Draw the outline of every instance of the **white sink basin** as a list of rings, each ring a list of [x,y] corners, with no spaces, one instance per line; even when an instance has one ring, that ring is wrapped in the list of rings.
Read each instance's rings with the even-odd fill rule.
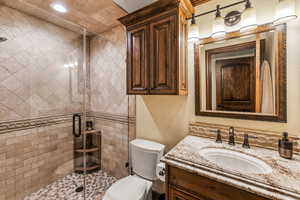
[[[232,171],[236,171],[240,173],[247,174],[268,174],[272,172],[272,169],[268,164],[261,160],[251,156],[241,153],[238,152],[225,149],[211,148],[207,148],[200,151],[200,155],[209,161],[224,169],[226,169]]]

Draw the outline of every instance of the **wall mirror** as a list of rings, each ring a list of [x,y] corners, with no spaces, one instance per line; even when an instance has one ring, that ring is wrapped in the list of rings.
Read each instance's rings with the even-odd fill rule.
[[[244,119],[271,121],[286,122],[286,25],[282,25],[274,27],[271,25],[263,25],[250,32],[246,33],[234,32],[227,34],[226,38],[220,39],[208,38],[195,45],[195,57],[196,115],[219,117],[226,117]]]

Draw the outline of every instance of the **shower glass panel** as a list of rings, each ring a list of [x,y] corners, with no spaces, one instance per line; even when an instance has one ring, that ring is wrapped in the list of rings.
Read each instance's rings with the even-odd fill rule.
[[[86,124],[88,105],[88,88],[87,43],[86,30],[71,24],[67,27],[75,26],[73,30],[51,23],[51,18],[45,20],[14,8],[0,3],[0,186],[0,199],[7,200],[13,200],[82,199],[86,199],[87,194],[85,190],[85,176],[89,167],[94,167],[86,165],[91,158],[90,153],[86,150],[90,132],[86,132]],[[80,118],[81,123],[79,127]]]

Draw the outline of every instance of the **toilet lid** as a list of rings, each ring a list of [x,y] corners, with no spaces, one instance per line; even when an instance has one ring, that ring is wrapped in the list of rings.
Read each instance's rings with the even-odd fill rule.
[[[144,180],[138,177],[134,176],[129,176],[119,180],[110,187],[106,192],[104,198],[106,200],[144,200],[147,192],[147,182]]]

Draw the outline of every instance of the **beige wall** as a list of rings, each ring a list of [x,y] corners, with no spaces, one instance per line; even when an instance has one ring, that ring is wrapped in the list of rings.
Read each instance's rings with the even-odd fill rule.
[[[288,131],[293,135],[300,135],[300,92],[299,88],[300,84],[300,59],[299,48],[300,42],[299,38],[300,30],[300,18],[288,24],[287,46],[288,90],[288,124],[256,121],[255,121],[220,118],[200,117],[195,116],[194,111],[194,71],[193,52],[192,45],[189,46],[189,93],[188,97],[168,96],[138,96],[136,108],[137,110],[137,137],[156,141],[167,145],[168,149],[171,148],[187,134],[188,124],[191,121],[198,121],[258,129],[280,132],[284,131]],[[262,0],[253,0],[254,4],[257,8],[258,22],[262,24],[271,21],[274,15],[276,0],[260,1]],[[211,22],[214,15],[210,15],[199,19],[198,24],[201,23],[200,28],[200,32],[202,36],[207,36],[211,31]],[[232,0],[220,1],[213,1],[197,8],[197,12],[205,12],[206,10],[214,8],[217,2],[223,5],[233,2]],[[300,16],[300,3],[297,1],[297,12]]]

